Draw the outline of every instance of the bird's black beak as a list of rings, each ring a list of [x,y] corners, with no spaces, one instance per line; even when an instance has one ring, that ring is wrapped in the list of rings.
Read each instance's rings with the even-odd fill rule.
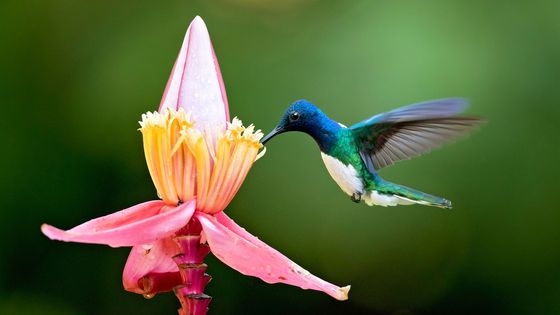
[[[269,133],[264,137],[262,138],[260,142],[264,145],[267,142],[272,138],[277,135],[284,132],[285,130],[279,127],[276,127]]]

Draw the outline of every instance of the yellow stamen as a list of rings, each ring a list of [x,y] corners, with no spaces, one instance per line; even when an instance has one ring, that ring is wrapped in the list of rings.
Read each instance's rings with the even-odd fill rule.
[[[255,131],[253,124],[245,128],[240,120],[235,118],[227,125],[227,129],[219,134],[216,139],[205,137],[201,131],[195,128],[195,123],[181,108],[177,111],[168,109],[164,113],[150,112],[143,115],[140,130],[143,135],[144,149],[149,171],[159,196],[168,204],[173,205],[197,196],[197,210],[209,213],[215,213],[225,209],[237,192],[254,162],[264,154],[265,150],[259,151],[263,146],[259,142],[263,135],[260,130]]]

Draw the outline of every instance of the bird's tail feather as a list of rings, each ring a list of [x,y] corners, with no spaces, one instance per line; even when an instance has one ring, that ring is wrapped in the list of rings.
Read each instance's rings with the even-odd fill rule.
[[[452,209],[452,202],[444,198],[435,196],[404,186],[385,181],[380,181],[376,183],[375,190],[369,191],[363,196],[365,201],[368,205],[395,206],[395,205],[420,204],[448,209]]]

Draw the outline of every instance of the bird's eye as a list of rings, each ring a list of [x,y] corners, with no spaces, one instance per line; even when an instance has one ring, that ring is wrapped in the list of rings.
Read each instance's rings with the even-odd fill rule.
[[[294,111],[290,113],[289,118],[291,122],[296,121],[300,118],[300,114],[298,112]]]

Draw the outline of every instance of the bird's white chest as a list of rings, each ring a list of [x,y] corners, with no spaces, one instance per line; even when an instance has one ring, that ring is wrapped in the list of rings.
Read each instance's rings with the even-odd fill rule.
[[[321,156],[328,171],[331,176],[340,187],[346,194],[351,195],[356,192],[363,192],[363,183],[356,170],[352,165],[346,165],[337,159],[321,152]]]

